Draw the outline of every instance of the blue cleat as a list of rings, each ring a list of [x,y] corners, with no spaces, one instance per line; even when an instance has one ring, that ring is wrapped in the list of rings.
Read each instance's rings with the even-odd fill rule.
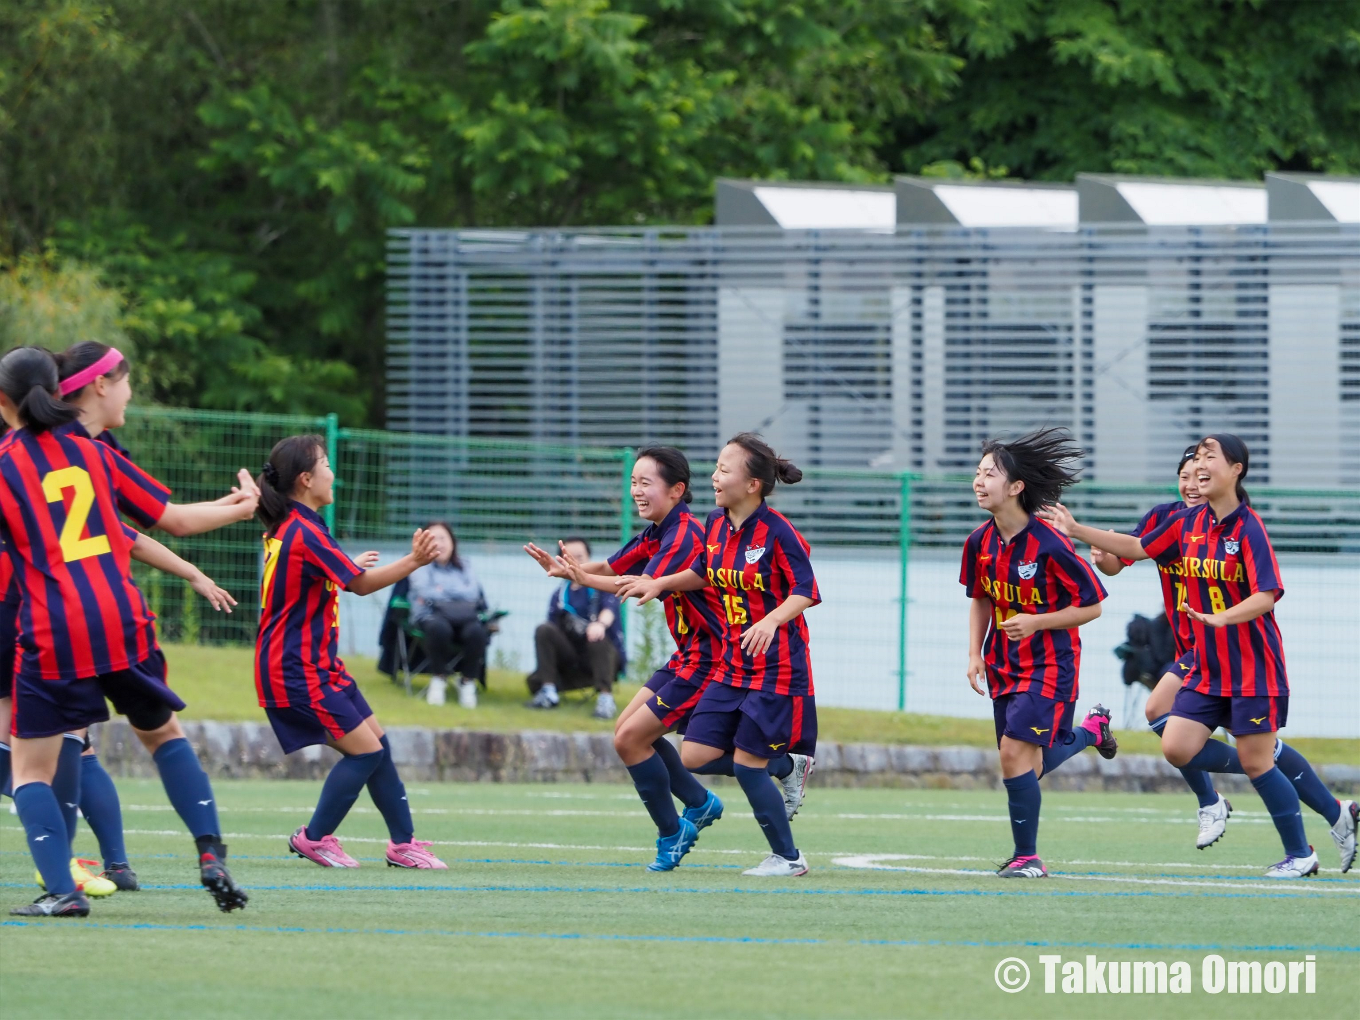
[[[701,831],[721,818],[723,813],[723,802],[710,790],[704,803],[696,808],[686,808],[683,812],[683,817],[695,826],[696,832]]]
[[[656,842],[657,848],[657,856],[655,861],[647,866],[647,870],[657,872],[667,872],[675,869],[683,857],[694,845],[698,837],[698,831],[693,823],[682,816],[679,820],[679,828],[676,833],[668,837],[659,837]]]

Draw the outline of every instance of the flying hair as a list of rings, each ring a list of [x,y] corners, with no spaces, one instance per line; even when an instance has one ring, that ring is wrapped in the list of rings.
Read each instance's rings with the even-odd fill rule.
[[[1237,498],[1240,502],[1250,506],[1250,498],[1243,484],[1249,472],[1249,450],[1244,441],[1235,434],[1222,433],[1205,436],[1196,446],[1194,451],[1196,455],[1204,448],[1204,444],[1210,440],[1215,441],[1228,464],[1241,464],[1242,470],[1236,481],[1235,489]]]
[[[635,459],[650,458],[657,464],[660,475],[668,487],[684,482],[683,502],[692,503],[693,495],[690,487],[691,471],[687,458],[683,452],[676,448],[664,446],[652,446],[638,450]]]
[[[776,482],[784,484],[795,484],[802,479],[803,473],[794,463],[779,456],[759,434],[751,432],[742,432],[728,440],[728,444],[741,446],[747,452],[747,468],[748,476],[761,482],[761,498],[769,496],[774,489]]]
[[[1080,479],[1080,462],[1086,453],[1073,442],[1070,432],[1063,428],[1044,428],[1010,440],[990,439],[982,444],[982,456],[991,455],[995,464],[1003,471],[1009,482],[1023,481],[1024,486],[1018,496],[1022,509],[1031,515],[1041,508],[1058,502],[1064,490]]]
[[[326,450],[325,438],[318,435],[299,435],[283,439],[274,446],[257,480],[257,484],[261,492],[257,513],[271,536],[289,514],[293,491],[301,475],[313,470]]]
[[[75,420],[79,414],[79,409],[59,398],[59,381],[57,364],[51,352],[36,346],[23,346],[9,351],[0,361],[0,389],[17,407],[20,419],[29,430],[36,433],[42,433]]]

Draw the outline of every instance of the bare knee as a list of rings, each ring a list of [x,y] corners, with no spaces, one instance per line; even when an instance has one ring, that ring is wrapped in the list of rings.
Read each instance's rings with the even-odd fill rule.
[[[705,745],[691,743],[685,740],[681,746],[681,760],[686,769],[693,770],[699,768],[720,757],[723,752],[719,749]]]

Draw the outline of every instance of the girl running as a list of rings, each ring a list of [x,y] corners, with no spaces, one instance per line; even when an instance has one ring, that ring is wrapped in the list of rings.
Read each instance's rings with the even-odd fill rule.
[[[265,526],[261,613],[255,660],[256,694],[285,753],[326,743],[343,755],[328,775],[311,819],[287,840],[290,851],[323,867],[359,868],[359,862],[347,854],[334,834],[365,786],[390,831],[385,857],[389,866],[441,870],[448,867],[428,850],[430,842],[415,840],[409,802],[391,754],[390,742],[338,655],[339,590],[366,595],[395,583],[438,556],[435,538],[425,529],[414,532],[411,552],[391,565],[377,567],[378,552],[366,552],[353,562],[335,542],[318,511],[333,502],[334,477],[322,437],[302,434],[276,443],[257,482],[261,493],[258,513]]]
[[[1041,801],[1039,778],[1090,745],[1108,760],[1118,752],[1107,710],[1097,704],[1073,730],[1080,661],[1079,627],[1098,618],[1106,593],[1091,568],[1062,533],[1034,515],[1040,507],[1053,503],[1079,476],[1071,464],[1083,456],[1064,429],[1042,429],[1009,442],[987,441],[972,485],[979,506],[993,518],[972,533],[965,544],[960,579],[971,599],[968,680],[978,694],[993,697],[995,729],[1014,842],[1013,856],[997,870],[1001,878],[1046,878],[1046,867],[1036,852]]]
[[[615,746],[658,830],[657,855],[649,871],[673,871],[703,829],[721,817],[724,804],[683,766],[679,752],[663,735],[672,729],[682,733],[721,653],[722,627],[702,592],[674,592],[664,603],[666,618],[677,649],[665,666],[654,673],[621,713],[615,729]],[[638,568],[645,577],[660,577],[690,569],[704,547],[704,525],[691,513],[690,468],[684,453],[672,447],[649,447],[638,452],[631,476],[631,495],[639,513],[650,525],[606,560],[580,564],[564,554],[555,557],[531,543],[523,548],[549,575],[615,594]],[[685,804],[683,815],[677,814],[672,796]]]
[[[174,714],[185,705],[165,684],[165,661],[156,643],[153,619],[128,572],[136,533],[118,520],[119,509],[144,526],[154,525],[169,496],[165,489],[107,447],[77,433],[76,409],[58,399],[57,366],[47,351],[19,347],[0,360],[0,413],[14,431],[0,452],[0,530],[20,589],[19,633],[11,712],[13,796],[47,892],[32,904],[11,912],[31,916],[86,916],[89,903],[75,885],[68,866],[70,832],[53,787],[79,794],[79,755],[64,754],[65,734],[108,719],[107,696],[151,753],[172,803],[196,839],[202,882],[223,911],[242,908],[248,900],[227,871],[211,787]]]
[[[1163,755],[1176,767],[1216,772],[1244,771],[1264,800],[1284,843],[1286,858],[1267,870],[1267,878],[1298,878],[1317,872],[1317,857],[1306,839],[1299,807],[1301,799],[1328,820],[1344,873],[1355,863],[1358,808],[1354,801],[1339,802],[1323,785],[1302,755],[1279,740],[1275,732],[1286,724],[1289,690],[1281,640],[1272,609],[1284,592],[1272,546],[1260,517],[1252,510],[1243,483],[1249,468],[1249,452],[1239,436],[1215,433],[1196,446],[1194,465],[1197,486],[1204,502],[1174,514],[1139,539],[1077,525],[1065,507],[1054,507],[1054,515],[1082,541],[1094,541],[1107,551],[1129,560],[1151,558],[1182,577],[1182,607],[1189,625],[1195,659],[1176,694],[1163,735]],[[1237,738],[1237,749],[1209,738],[1220,724]]]
[[[812,754],[816,738],[816,714],[805,611],[822,601],[808,556],[810,547],[789,521],[765,503],[777,482],[796,484],[802,472],[752,432],[734,436],[721,451],[712,479],[717,507],[706,520],[704,543],[689,568],[662,577],[639,577],[620,586],[620,597],[638,597],[639,605],[670,592],[704,592],[723,633],[720,657],[691,714],[681,751],[683,765],[699,772],[730,753],[734,772],[773,851],[760,865],[744,873],[756,876],[801,876],[809,867],[793,841],[786,804],[767,774],[771,759],[793,752]]]

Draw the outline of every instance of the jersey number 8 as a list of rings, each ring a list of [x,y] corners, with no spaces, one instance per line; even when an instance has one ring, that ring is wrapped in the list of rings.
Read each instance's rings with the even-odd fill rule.
[[[88,471],[76,466],[68,466],[48,473],[42,480],[43,492],[49,503],[64,502],[64,490],[72,490],[73,494],[59,538],[59,543],[64,561],[68,563],[111,552],[110,540],[104,535],[82,537],[95,499],[95,491]]]

